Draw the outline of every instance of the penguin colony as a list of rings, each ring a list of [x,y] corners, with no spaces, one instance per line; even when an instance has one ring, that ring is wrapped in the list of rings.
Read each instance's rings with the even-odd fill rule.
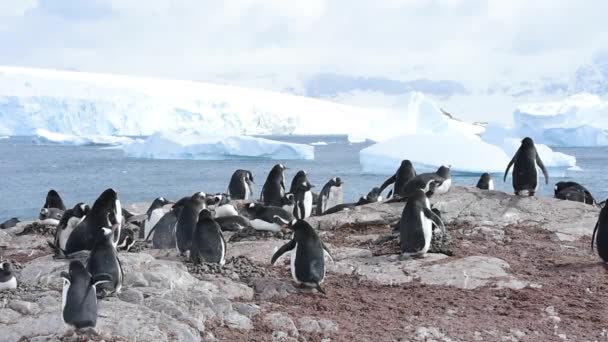
[[[292,280],[300,286],[312,288],[325,295],[322,285],[326,274],[325,260],[333,260],[332,253],[306,219],[314,215],[319,216],[352,209],[358,206],[383,201],[382,192],[391,186],[386,202],[405,202],[401,217],[397,226],[403,258],[421,258],[428,252],[435,227],[445,231],[440,211],[430,205],[429,198],[449,191],[451,185],[450,166],[442,166],[435,172],[418,174],[410,160],[404,160],[393,176],[354,203],[343,203],[343,180],[339,177],[330,178],[316,195],[304,169],[296,173],[287,192],[285,188],[285,165],[277,164],[270,171],[261,189],[259,201],[252,200],[254,180],[251,171],[239,169],[232,174],[226,193],[208,194],[199,191],[173,202],[161,196],[154,200],[145,214],[135,215],[122,208],[117,192],[113,189],[104,190],[91,207],[81,202],[68,210],[56,190],[49,191],[39,216],[39,222],[56,226],[55,238],[49,244],[55,252],[55,257],[69,259],[84,252],[88,252],[86,263],[71,259],[68,270],[60,273],[63,280],[62,305],[62,320],[75,328],[95,327],[97,320],[97,299],[120,293],[124,276],[118,251],[128,251],[138,238],[150,242],[155,249],[176,249],[186,262],[225,264],[227,246],[222,232],[252,228],[259,231],[278,232],[285,228],[293,231],[292,239],[269,256],[272,265],[289,251]],[[538,167],[542,171],[547,184],[548,174],[530,138],[525,138],[505,170],[503,182],[513,167],[512,184],[516,196],[534,196],[538,188]],[[560,182],[555,185],[555,198],[600,206],[586,188],[576,182]],[[595,246],[601,259],[608,263],[608,209],[603,206],[593,233],[591,248]],[[18,285],[9,261],[2,260],[0,253],[0,290],[15,289]],[[490,173],[483,173],[476,187],[483,190],[494,190],[494,182]],[[20,220],[13,218],[0,225],[2,229],[15,226]]]

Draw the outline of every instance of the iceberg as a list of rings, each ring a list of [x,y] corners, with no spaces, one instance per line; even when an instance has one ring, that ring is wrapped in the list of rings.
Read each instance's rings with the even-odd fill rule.
[[[137,140],[120,147],[127,156],[138,158],[165,159],[183,159],[214,160],[260,158],[282,160],[290,160],[297,159],[314,160],[314,147],[309,145],[275,141],[262,138],[246,136],[212,136],[195,132],[164,132],[156,133],[143,140]]]
[[[137,139],[127,137],[111,136],[91,135],[86,137],[52,132],[45,129],[36,129],[35,132],[34,141],[40,144],[50,144],[73,145],[89,145],[112,146],[130,144]]]

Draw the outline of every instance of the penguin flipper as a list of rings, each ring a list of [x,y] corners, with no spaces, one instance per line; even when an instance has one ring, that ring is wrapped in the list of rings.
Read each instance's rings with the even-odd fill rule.
[[[546,183],[547,184],[548,184],[549,178],[548,172],[547,171],[537,152],[536,155],[536,162],[540,168],[543,173]]]
[[[505,171],[504,177],[503,178],[503,182],[506,182],[506,180],[508,173],[510,169],[514,163],[515,160],[517,156],[517,152],[516,154],[509,163]]]
[[[433,222],[437,227],[441,228],[443,232],[447,231],[443,222],[439,216],[430,209],[426,208],[423,208],[424,213],[427,218],[433,221]]]
[[[591,249],[593,252],[593,247],[595,239],[596,233],[600,223],[600,219],[598,217],[598,220],[594,228],[593,235],[592,233]]]
[[[385,181],[380,187],[379,193],[381,193],[391,184],[395,183],[396,179],[396,175],[394,174]]]
[[[113,276],[107,273],[100,273],[93,276],[90,281],[92,286],[97,286],[98,284],[110,282],[113,280]]]
[[[271,262],[272,265],[276,264],[275,263],[285,252],[293,250],[295,248],[296,244],[295,240],[290,240],[290,241],[277,250],[272,257]]]

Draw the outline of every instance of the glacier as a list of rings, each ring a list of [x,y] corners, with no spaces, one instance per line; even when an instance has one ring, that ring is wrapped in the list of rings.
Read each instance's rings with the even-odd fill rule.
[[[52,132],[45,129],[35,129],[34,142],[42,144],[78,145],[89,145],[112,146],[116,146],[130,144],[138,140],[129,137],[113,136],[92,135],[86,136],[79,136]]]
[[[301,144],[282,142],[257,137],[243,136],[221,136],[189,132],[169,132],[165,131],[156,133],[143,140],[135,140],[130,143],[118,147],[128,156],[138,158],[165,159],[185,159],[212,160],[258,158],[284,160],[290,160],[297,159],[314,160],[314,147],[306,144]]]

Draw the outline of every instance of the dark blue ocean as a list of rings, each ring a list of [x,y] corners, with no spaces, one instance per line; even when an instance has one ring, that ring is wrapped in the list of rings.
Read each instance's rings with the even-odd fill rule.
[[[290,184],[292,176],[300,169],[308,170],[310,181],[320,190],[325,182],[332,177],[339,176],[344,180],[345,201],[354,201],[373,187],[378,186],[385,180],[385,176],[362,174],[357,153],[371,143],[350,144],[344,136],[290,136],[271,138],[278,140],[303,143],[323,141],[328,145],[315,146],[315,161],[242,160],[208,161],[186,160],[159,160],[128,158],[124,156],[122,151],[91,146],[38,145],[29,137],[14,137],[0,140],[0,222],[11,217],[26,219],[35,218],[44,202],[47,191],[52,188],[58,190],[68,207],[80,201],[90,203],[106,188],[112,187],[118,190],[122,203],[148,202],[159,196],[175,199],[201,190],[208,193],[225,192],[232,173],[237,168],[249,169],[253,172],[256,183],[254,196],[259,196],[259,192],[269,170],[276,162],[288,165],[286,186]],[[604,200],[608,195],[608,178],[604,173],[608,164],[608,147],[596,148],[556,148],[556,150],[576,156],[578,165],[583,171],[569,172],[566,178],[552,178],[549,185],[540,184],[540,196],[552,196],[553,184],[561,180],[576,180],[589,188],[598,200]],[[453,185],[475,185],[479,176],[454,176]],[[509,180],[503,184],[501,176],[495,175],[496,189],[511,192]]]

